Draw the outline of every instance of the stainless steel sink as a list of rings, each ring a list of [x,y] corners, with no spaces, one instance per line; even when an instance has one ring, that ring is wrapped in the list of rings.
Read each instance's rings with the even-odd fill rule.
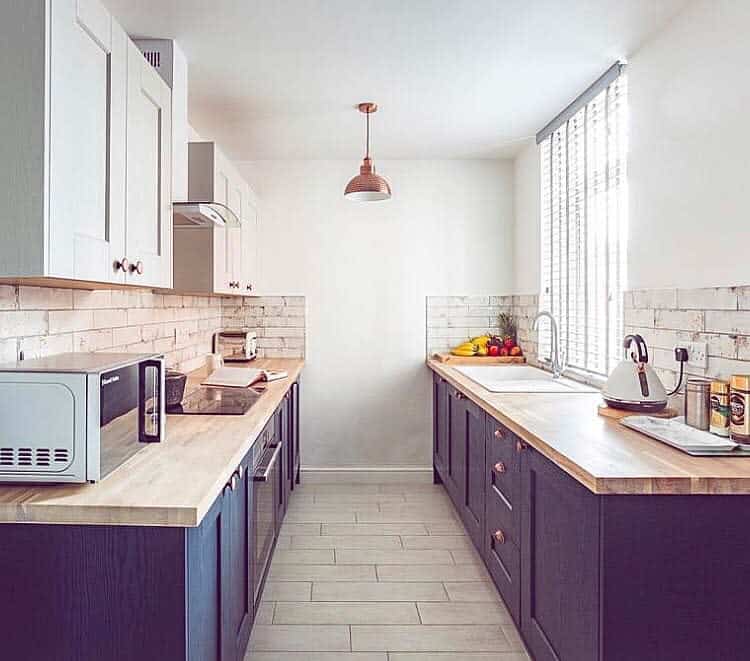
[[[488,365],[486,366],[456,366],[455,369],[489,391],[495,393],[567,393],[596,392],[595,388],[564,378],[554,378],[549,372],[533,367],[525,365]]]

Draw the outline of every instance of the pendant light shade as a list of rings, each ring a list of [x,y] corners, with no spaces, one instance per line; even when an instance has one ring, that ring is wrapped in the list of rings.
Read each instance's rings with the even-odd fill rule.
[[[386,179],[376,173],[369,154],[369,119],[371,114],[377,111],[377,105],[373,103],[360,103],[358,109],[366,115],[367,134],[366,143],[366,154],[360,167],[360,173],[349,181],[346,187],[344,195],[347,199],[358,201],[379,201],[389,199],[392,195],[390,185]]]

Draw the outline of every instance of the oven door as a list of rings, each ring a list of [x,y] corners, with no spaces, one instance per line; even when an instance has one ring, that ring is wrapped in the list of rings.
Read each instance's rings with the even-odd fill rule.
[[[265,451],[260,463],[256,469],[254,476],[253,506],[254,510],[253,516],[254,540],[253,574],[254,578],[254,598],[257,605],[265,578],[266,571],[272,554],[276,533],[276,504],[278,496],[281,446],[269,447]]]

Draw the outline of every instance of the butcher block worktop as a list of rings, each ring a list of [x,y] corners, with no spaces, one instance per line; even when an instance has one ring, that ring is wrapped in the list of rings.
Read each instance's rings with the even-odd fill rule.
[[[499,394],[491,393],[448,365],[429,359],[428,366],[488,413],[593,492],[599,494],[750,494],[750,457],[693,457],[624,427],[616,421],[597,415],[597,405],[602,401],[599,393]]]
[[[166,442],[149,444],[99,483],[79,485],[0,486],[0,523],[100,524],[189,527],[197,526],[269,420],[293,382],[298,378],[304,363],[298,359],[257,359],[251,365],[255,368],[288,371],[288,378],[266,384],[266,391],[244,416],[167,415]],[[203,370],[190,374],[186,393],[195,388],[206,375]]]

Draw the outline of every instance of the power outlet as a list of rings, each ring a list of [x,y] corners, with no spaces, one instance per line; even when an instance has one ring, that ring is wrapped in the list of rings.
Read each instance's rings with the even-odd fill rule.
[[[680,344],[688,350],[688,357],[687,366],[697,368],[704,369],[708,369],[708,344],[705,342],[687,342]]]

